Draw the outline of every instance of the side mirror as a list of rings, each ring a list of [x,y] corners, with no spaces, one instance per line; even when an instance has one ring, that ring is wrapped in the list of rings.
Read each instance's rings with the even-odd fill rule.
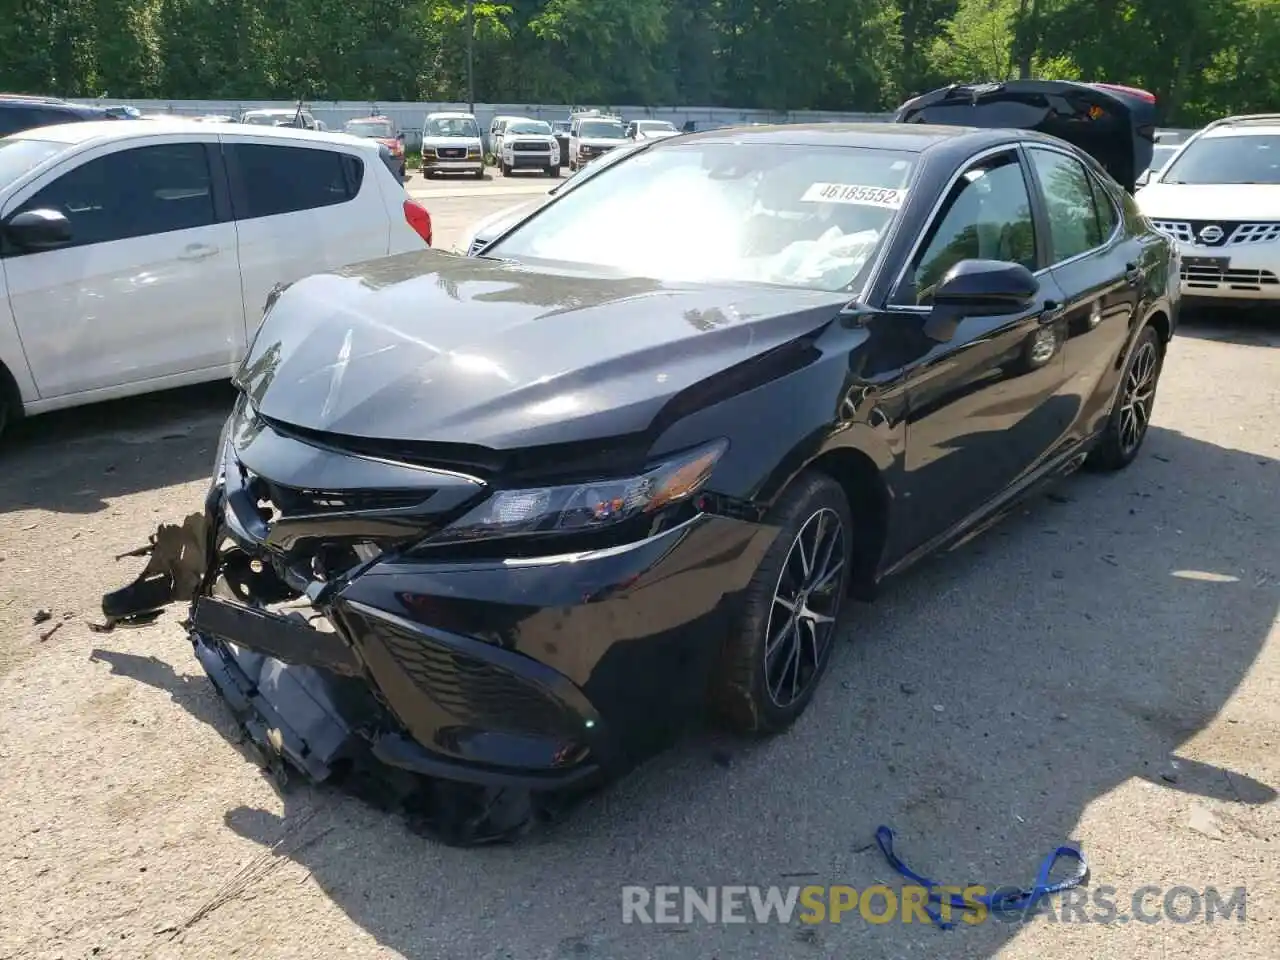
[[[1135,185],[1138,187],[1146,186],[1150,179],[1151,173],[1149,169],[1144,171],[1136,178]]]
[[[5,232],[16,245],[28,251],[40,251],[58,248],[70,242],[72,238],[71,224],[64,214],[55,209],[37,209],[18,213],[9,219],[4,225]]]
[[[924,329],[925,335],[938,342],[947,342],[954,336],[960,321],[966,316],[981,314],[992,315],[1011,314],[1030,307],[1039,291],[1039,284],[1031,271],[1021,264],[1004,261],[969,259],[955,264],[937,285],[932,296],[933,309]]]
[[[399,142],[404,143],[406,138],[405,133],[402,131],[397,133],[396,138]]]

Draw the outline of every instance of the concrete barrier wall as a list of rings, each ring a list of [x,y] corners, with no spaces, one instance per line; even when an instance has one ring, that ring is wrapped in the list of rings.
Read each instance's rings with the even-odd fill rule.
[[[593,104],[584,105],[512,104],[477,104],[474,111],[484,132],[494,116],[509,115],[552,121],[567,119],[571,110],[597,108],[628,120],[643,118],[666,120],[679,126],[689,120],[725,123],[774,123],[887,121],[891,114],[809,111],[776,112],[713,107],[653,107]],[[466,103],[366,101],[307,101],[306,107],[316,119],[333,129],[340,129],[347,120],[376,114],[389,117],[405,134],[407,144],[414,149],[419,145],[422,125],[427,113],[447,111],[469,111]],[[120,100],[146,113],[168,113],[187,116],[214,114],[238,115],[245,110],[264,108],[296,108],[296,101],[155,100]]]

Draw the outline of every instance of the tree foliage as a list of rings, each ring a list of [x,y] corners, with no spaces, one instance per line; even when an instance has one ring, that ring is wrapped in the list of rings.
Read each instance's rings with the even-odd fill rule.
[[[1224,113],[1280,108],[1280,0],[546,0],[477,0],[474,5],[475,94],[478,101],[730,106],[773,109],[879,110],[894,107],[907,96],[947,82],[1030,76],[1112,81],[1143,87],[1157,94],[1165,123],[1196,123]],[[0,89],[109,98],[236,99],[467,100],[465,0],[44,0],[2,0]]]

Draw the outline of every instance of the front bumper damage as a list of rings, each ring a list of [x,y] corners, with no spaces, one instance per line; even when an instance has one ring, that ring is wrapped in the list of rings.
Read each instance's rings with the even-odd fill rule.
[[[146,569],[133,583],[102,598],[108,623],[146,622],[168,604],[188,604],[186,627],[198,659],[268,768],[283,782],[298,772],[311,782],[354,781],[369,800],[410,813],[412,822],[446,843],[472,844],[516,837],[533,823],[662,747],[703,703],[707,681],[735,601],[776,532],[745,520],[703,515],[646,542],[574,557],[572,562],[485,560],[442,562],[416,559],[396,548],[406,535],[420,540],[423,513],[385,499],[380,509],[348,509],[367,489],[320,493],[302,482],[344,479],[356,486],[370,464],[258,426],[239,443],[226,442],[219,479],[211,486],[203,512],[157,530]],[[454,486],[418,492],[433,507],[432,524],[473,502],[477,492]],[[323,550],[354,541],[383,544],[353,565],[320,570]],[[430,482],[432,471],[414,470],[414,483]],[[322,502],[346,504],[337,511],[316,506]]]

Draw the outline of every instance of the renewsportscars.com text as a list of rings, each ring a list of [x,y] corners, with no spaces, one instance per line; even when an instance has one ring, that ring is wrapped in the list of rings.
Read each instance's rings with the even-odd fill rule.
[[[927,911],[929,888],[908,885],[897,890],[879,884],[859,890],[849,886],[723,886],[699,887],[675,886],[626,886],[622,888],[623,924],[693,925],[697,923],[814,924],[851,922],[932,924]],[[1134,922],[1210,923],[1232,919],[1243,923],[1246,918],[1246,889],[1142,886],[1125,896],[1111,886],[1079,887],[1046,897],[1024,910],[991,912],[979,898],[1006,890],[978,886],[934,888],[944,902],[930,906],[946,921],[974,925],[986,922],[1022,923],[1041,917],[1045,922],[1119,924]],[[950,896],[962,897],[969,909],[963,910],[949,906]]]

